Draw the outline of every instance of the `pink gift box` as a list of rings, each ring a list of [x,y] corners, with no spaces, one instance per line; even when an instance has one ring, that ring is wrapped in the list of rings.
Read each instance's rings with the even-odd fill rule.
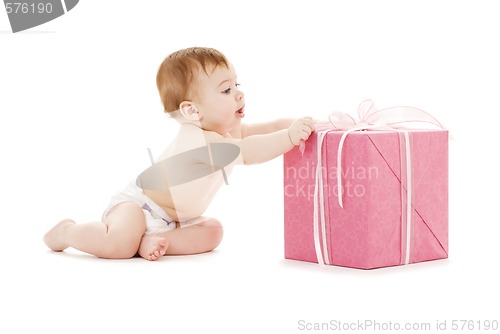
[[[302,155],[298,147],[284,155],[285,258],[333,265],[367,269],[398,265],[447,258],[448,254],[448,132],[443,130],[412,130],[400,131],[382,130],[349,132],[342,147],[340,170],[337,161],[339,144],[344,131],[328,131],[322,141],[320,178],[323,184],[318,187],[316,177],[318,157],[317,147],[319,134],[318,129],[309,137]],[[339,186],[337,176],[340,172],[343,207],[339,203]],[[323,202],[314,196],[316,190],[323,195]],[[407,133],[407,139],[402,135],[403,131]],[[321,202],[324,212],[321,216]]]

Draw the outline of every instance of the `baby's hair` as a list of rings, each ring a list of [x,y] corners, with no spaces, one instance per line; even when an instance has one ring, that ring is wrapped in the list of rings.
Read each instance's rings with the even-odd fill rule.
[[[182,102],[191,98],[189,95],[194,93],[193,81],[197,72],[201,70],[208,74],[208,70],[212,70],[219,66],[229,67],[229,63],[225,56],[220,52],[211,48],[195,47],[175,51],[165,58],[159,68],[156,80],[158,89],[165,112],[174,114]]]

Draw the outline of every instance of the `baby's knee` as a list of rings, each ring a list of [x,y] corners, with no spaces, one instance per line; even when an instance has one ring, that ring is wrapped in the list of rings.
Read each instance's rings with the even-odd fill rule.
[[[206,235],[206,239],[209,245],[209,248],[214,249],[221,243],[223,236],[223,227],[221,223],[217,220],[212,218],[212,219],[206,221],[202,223],[204,230],[205,228]]]

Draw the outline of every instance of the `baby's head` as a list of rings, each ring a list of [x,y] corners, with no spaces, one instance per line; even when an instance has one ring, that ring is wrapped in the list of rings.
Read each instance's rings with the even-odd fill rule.
[[[197,90],[197,78],[199,73],[203,71],[208,75],[216,68],[220,66],[229,68],[230,64],[225,56],[220,52],[211,48],[193,47],[191,48],[183,49],[175,52],[166,57],[160,66],[157,75],[157,86],[165,112],[175,118],[182,102],[188,100],[193,100],[199,93]]]

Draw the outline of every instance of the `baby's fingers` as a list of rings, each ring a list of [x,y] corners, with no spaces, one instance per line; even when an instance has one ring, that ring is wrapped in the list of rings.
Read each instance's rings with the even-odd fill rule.
[[[304,125],[310,128],[312,132],[315,128],[313,119],[310,117],[305,117],[301,119],[303,125]]]
[[[307,140],[312,132],[313,130],[312,128],[306,125],[305,125],[300,133],[300,136],[302,140]]]

